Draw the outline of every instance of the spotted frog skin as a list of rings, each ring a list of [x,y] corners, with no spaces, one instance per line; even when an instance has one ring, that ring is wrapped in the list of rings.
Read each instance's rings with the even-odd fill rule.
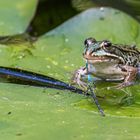
[[[86,75],[93,75],[93,76],[101,79],[107,81],[120,81],[120,84],[117,85],[117,88],[121,88],[132,85],[134,82],[137,76],[140,72],[140,51],[137,50],[136,46],[123,45],[113,44],[109,41],[107,40],[100,41],[97,41],[93,38],[89,38],[84,41],[85,48],[83,54],[84,59],[86,60],[88,65],[87,67],[83,67],[77,70],[74,75],[73,82],[77,84],[83,88],[86,88],[88,83],[84,82]]]

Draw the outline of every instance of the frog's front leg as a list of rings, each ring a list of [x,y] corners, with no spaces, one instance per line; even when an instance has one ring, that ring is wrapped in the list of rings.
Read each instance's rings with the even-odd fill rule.
[[[140,64],[139,64],[137,69],[138,73],[137,74],[139,80],[140,77]]]
[[[87,74],[88,74],[87,69],[88,68],[85,67],[81,68],[75,71],[75,72],[72,79],[72,83],[77,84],[82,88],[85,90],[87,89],[87,83],[85,82],[84,81],[85,78]]]
[[[128,66],[126,65],[124,66],[120,66],[120,67],[125,74],[124,81],[124,82],[118,85],[117,88],[121,88],[132,85],[134,84],[134,80],[135,80],[138,73],[138,68],[132,66]]]

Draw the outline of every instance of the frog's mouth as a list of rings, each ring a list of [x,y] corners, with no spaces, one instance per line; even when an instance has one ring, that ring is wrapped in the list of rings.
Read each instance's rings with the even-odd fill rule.
[[[124,60],[122,58],[115,55],[112,55],[108,54],[100,56],[96,55],[91,55],[93,56],[84,54],[83,57],[87,60],[92,62],[93,63],[106,62],[113,62],[114,61],[120,63],[124,63]]]

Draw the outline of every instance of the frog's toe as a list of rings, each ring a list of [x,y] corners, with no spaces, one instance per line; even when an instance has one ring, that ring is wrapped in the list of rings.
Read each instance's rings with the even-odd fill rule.
[[[134,97],[134,96],[127,95],[122,98],[121,99],[119,103],[120,105],[124,105],[128,106],[133,104],[135,102]]]
[[[134,85],[136,83],[132,82],[124,82],[120,84],[118,84],[117,86],[113,86],[118,89],[119,89],[123,88]]]
[[[87,84],[85,82],[79,81],[77,83],[79,87],[80,87],[85,90],[87,90]]]

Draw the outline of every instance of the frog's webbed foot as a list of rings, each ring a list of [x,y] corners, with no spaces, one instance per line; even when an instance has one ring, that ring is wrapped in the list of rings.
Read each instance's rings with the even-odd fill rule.
[[[113,86],[118,89],[119,89],[123,88],[134,85],[136,83],[133,81],[129,82],[124,82],[120,84],[118,84],[117,86]]]
[[[72,84],[76,84],[80,87],[85,90],[87,90],[87,83],[81,80],[84,80],[81,78],[85,78],[83,77],[85,76],[87,72],[86,68],[81,68],[77,70],[76,70],[72,78]]]
[[[126,106],[132,105],[135,101],[135,100],[134,96],[125,94],[126,95],[122,97],[119,103],[121,105],[128,105]]]

